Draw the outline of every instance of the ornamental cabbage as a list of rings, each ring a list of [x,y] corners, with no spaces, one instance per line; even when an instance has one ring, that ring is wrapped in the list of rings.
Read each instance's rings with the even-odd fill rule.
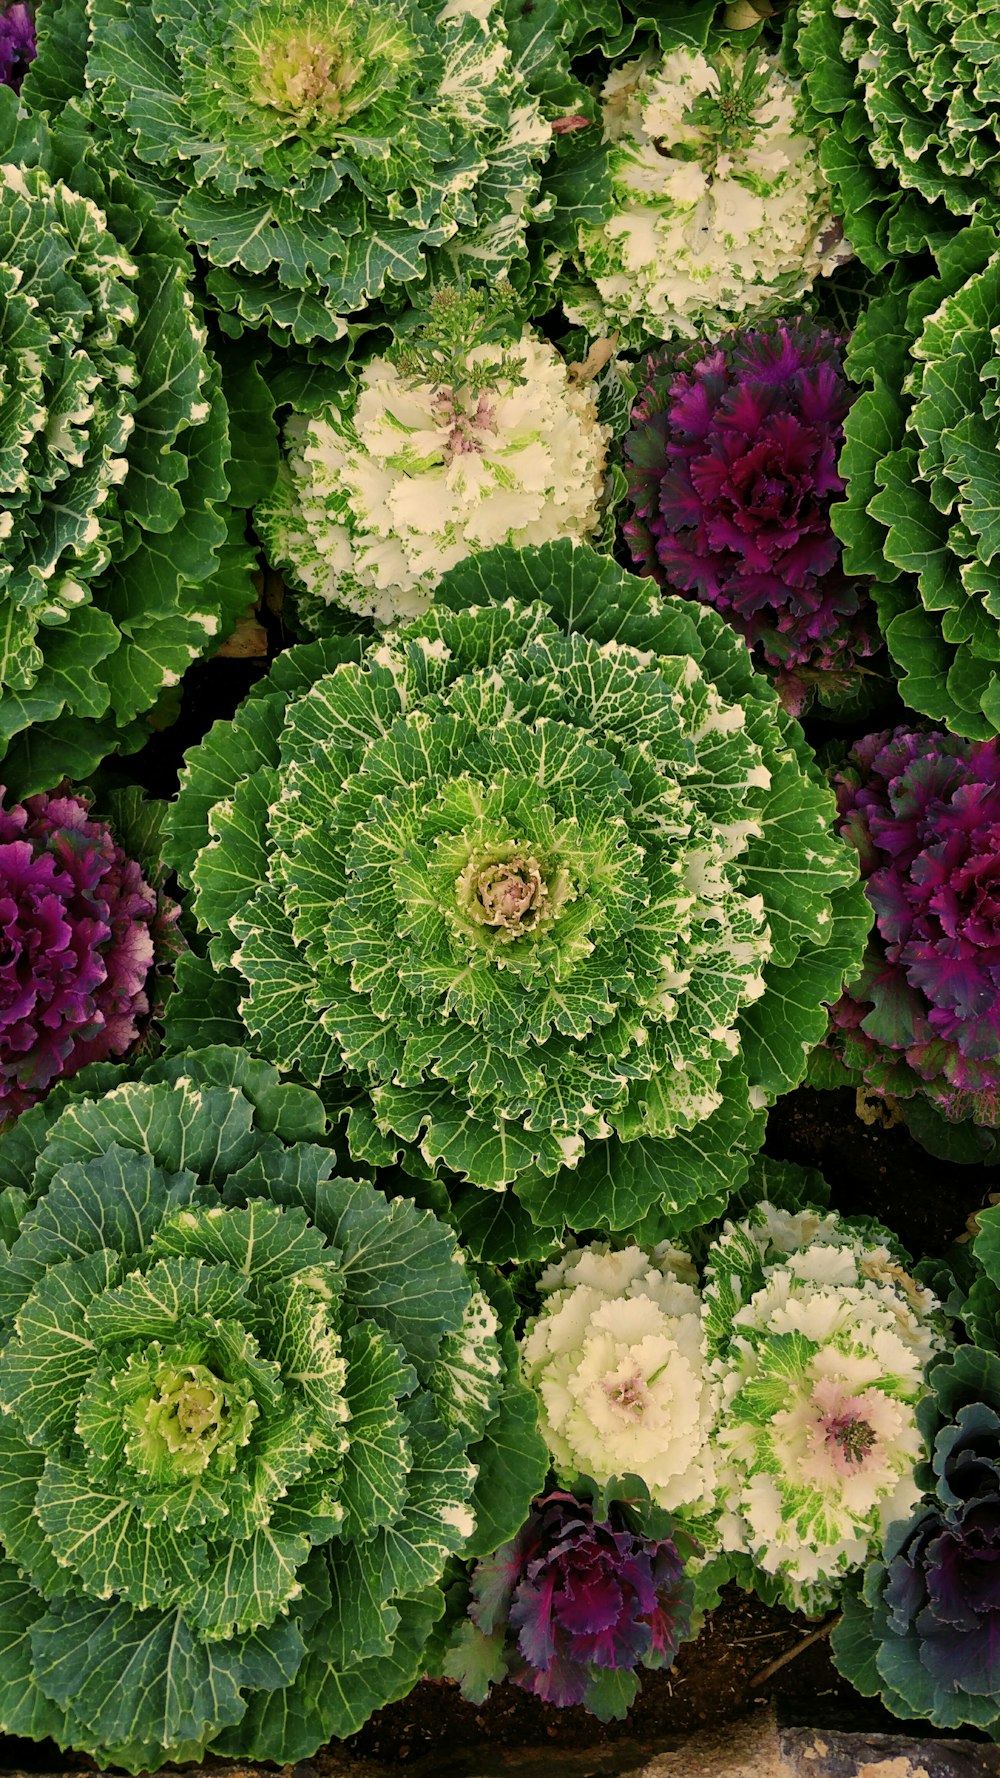
[[[832,1009],[827,1050],[873,1089],[904,1100],[922,1093],[946,1119],[1000,1125],[1000,864],[1000,747],[996,741],[970,743],[940,731],[916,732],[899,728],[868,736],[854,746],[836,780],[841,830],[857,848],[875,923],[862,972]]]
[[[1000,253],[995,229],[973,225],[936,251],[938,273],[914,284],[909,267],[898,267],[887,293],[871,301],[854,334],[844,363],[851,380],[868,386],[848,414],[839,468],[847,483],[846,500],[833,508],[832,524],[845,543],[844,571],[876,580],[873,592],[890,654],[902,676],[899,690],[906,704],[962,735],[983,740],[1000,731],[1000,474],[995,321],[1000,308]]]
[[[799,297],[849,255],[819,163],[817,146],[804,131],[799,91],[774,59],[738,50],[721,50],[713,62],[691,48],[678,48],[661,57],[647,55],[612,71],[603,89],[604,123],[612,182],[611,206],[601,223],[580,225],[578,262],[587,283],[567,286],[566,315],[598,332],[618,328],[627,343],[716,333],[749,317],[772,313]]]
[[[830,507],[844,486],[836,465],[852,394],[844,379],[838,338],[805,320],[725,335],[717,344],[661,351],[646,359],[624,449],[632,516],[624,525],[634,562],[660,584],[712,604],[747,641],[758,663],[771,669],[785,705],[797,715],[815,691],[824,702],[854,692],[859,660],[875,650],[880,640],[864,587],[843,574],[840,543],[830,527]]]
[[[469,1615],[445,1661],[444,1672],[461,1681],[464,1696],[482,1703],[493,1680],[505,1678],[547,1703],[561,1707],[581,1704],[600,1718],[624,1717],[638,1690],[637,1668],[668,1668],[690,1629],[692,1588],[675,1545],[668,1537],[649,1538],[629,1529],[623,1509],[612,1506],[609,1520],[596,1522],[592,1504],[556,1490],[535,1501],[527,1520],[514,1539],[476,1566],[472,1576]]]
[[[909,1515],[922,1492],[914,1472],[924,1448],[915,1410],[924,1393],[925,1366],[943,1341],[936,1299],[909,1276],[876,1230],[855,1229],[835,1214],[785,1213],[764,1202],[739,1224],[729,1223],[709,1253],[704,1286],[708,1348],[723,1393],[715,1444],[720,1504],[719,1535],[724,1548],[750,1557],[789,1608],[821,1613],[834,1601],[841,1577],[864,1562],[892,1521]]]
[[[1000,56],[1000,22],[989,0],[811,0],[800,0],[790,22],[791,54],[801,73],[812,124],[822,141],[821,160],[857,255],[876,271],[902,255],[918,253],[954,232],[954,217],[975,217],[995,224],[1000,218],[1000,144],[997,133],[997,63]]]
[[[211,0],[193,9],[181,0],[57,0],[30,82],[31,103],[48,109],[63,102],[67,88],[83,96],[88,118],[208,265],[206,285],[228,333],[263,326],[279,344],[333,342],[346,334],[347,318],[377,298],[426,277],[429,264],[461,262],[485,282],[494,280],[525,254],[525,234],[552,134],[508,38],[502,5],[488,0],[400,0],[391,6],[365,0]],[[560,57],[555,42],[527,34],[527,63]]]
[[[28,68],[36,55],[35,27],[32,12],[22,0],[15,0],[0,13],[0,85],[6,85],[18,92]]]
[[[538,544],[564,536],[582,539],[596,529],[609,429],[599,425],[591,392],[569,381],[565,365],[553,347],[526,328],[515,344],[502,343],[474,297],[451,290],[439,292],[423,327],[365,368],[356,387],[345,381],[343,396],[316,416],[294,413],[285,427],[288,462],[270,499],[258,506],[254,517],[271,561],[300,589],[296,607],[307,628],[322,631],[331,604],[387,624],[425,611],[441,573],[471,554],[497,543]]]
[[[50,786],[68,772],[82,778],[110,751],[138,747],[149,733],[141,719],[194,660],[218,644],[253,597],[242,519],[229,510],[231,446],[227,406],[189,290],[191,265],[179,236],[136,187],[83,138],[19,115],[15,95],[0,88],[0,652],[0,751],[6,779],[21,793]],[[265,413],[263,388],[251,366],[238,379],[241,400]],[[240,498],[253,498],[249,479],[241,474]]]
[[[994,1353],[963,1345],[928,1373],[934,1395],[921,1407],[932,1458],[919,1472],[926,1496],[911,1518],[894,1523],[860,1583],[848,1591],[830,1642],[837,1666],[863,1695],[879,1695],[895,1716],[920,1718],[946,1730],[969,1724],[1000,1739],[1000,1595],[996,1584],[1000,1553],[1000,1361]]]
[[[822,1008],[853,970],[868,916],[848,848],[829,831],[833,806],[800,734],[715,613],[668,600],[592,551],[564,542],[533,550],[486,552],[444,575],[433,608],[380,644],[333,638],[285,654],[236,715],[190,753],[169,826],[168,855],[193,893],[191,906],[258,1049],[281,1068],[342,1097],[355,1154],[382,1166],[405,1154],[417,1170],[516,1193],[507,1258],[526,1227],[631,1228],[652,1208],[674,1228],[704,1221],[706,1203],[722,1205],[761,1136],[756,1108],[798,1081],[827,1024]],[[174,1043],[203,1025],[210,1007],[203,995],[173,997]]]
[[[475,1282],[449,1228],[405,1198],[391,1201],[359,1178],[337,1178],[320,1100],[239,1051],[212,1048],[153,1065],[138,1082],[99,1066],[25,1115],[0,1149],[4,1242],[0,1255],[0,1539],[0,1726],[5,1733],[54,1740],[132,1772],[214,1753],[287,1764],[358,1728],[370,1712],[416,1683],[429,1633],[444,1607],[439,1581],[450,1554],[485,1554],[517,1528],[544,1477],[545,1457],[525,1435],[524,1389],[506,1371],[496,1312]],[[485,1539],[475,1530],[482,1497]]]
[[[149,1015],[156,971],[178,947],[178,905],[160,891],[158,875],[148,883],[139,862],[126,856],[105,822],[89,818],[89,799],[71,792],[40,794],[4,810],[0,791],[0,1049],[0,1126],[35,1102],[55,1081],[72,1076],[89,1063],[122,1056],[136,1043]]]
[[[705,1511],[713,1502],[713,1467],[709,1448],[719,1389],[709,1375],[701,1317],[701,1297],[693,1265],[686,1253],[661,1245],[651,1254],[635,1244],[615,1253],[605,1244],[593,1244],[572,1252],[542,1272],[538,1286],[544,1297],[540,1314],[528,1323],[522,1345],[524,1375],[540,1397],[540,1424],[560,1479],[571,1486],[581,1475],[603,1486],[615,1477],[634,1476],[645,1484],[652,1502],[670,1510]]]

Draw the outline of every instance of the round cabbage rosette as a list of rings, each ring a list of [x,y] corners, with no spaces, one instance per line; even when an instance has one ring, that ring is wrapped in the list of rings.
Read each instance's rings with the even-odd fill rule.
[[[755,1109],[802,1077],[807,1050],[827,1028],[823,1008],[852,967],[868,917],[848,848],[829,831],[833,805],[796,727],[750,668],[744,647],[713,613],[668,600],[593,552],[564,542],[535,550],[488,552],[447,573],[430,611],[382,643],[330,639],[284,655],[232,723],[219,724],[188,758],[179,800],[168,816],[168,855],[187,883],[219,976],[172,998],[174,1041],[189,1041],[228,982],[261,1053],[340,1099],[355,1154],[381,1166],[403,1154],[419,1170],[517,1194],[505,1210],[462,1197],[473,1216],[520,1218],[494,1237],[513,1244],[532,1227],[633,1227],[649,1210],[696,1223],[744,1172],[762,1122]]]
[[[704,1284],[706,1338],[722,1398],[715,1441],[720,1511],[718,1531],[723,1548],[751,1559],[753,1581],[792,1608],[818,1613],[831,1605],[844,1575],[863,1565],[893,1521],[909,1515],[922,1492],[914,1471],[925,1450],[915,1408],[926,1393],[924,1374],[930,1358],[945,1344],[940,1306],[930,1292],[915,1282],[875,1228],[855,1228],[832,1213],[780,1211],[765,1201],[740,1223],[729,1223],[709,1251]]]
[[[811,122],[822,139],[821,158],[857,255],[876,271],[903,255],[918,253],[954,232],[955,218],[974,217],[995,225],[1000,215],[1000,97],[995,72],[1000,50],[1000,22],[989,0],[844,0],[802,0],[792,17],[791,55],[801,72]]]
[[[652,1502],[671,1511],[703,1512],[712,1505],[714,1475],[710,1445],[719,1388],[709,1375],[697,1277],[688,1254],[663,1244],[651,1253],[634,1244],[617,1252],[598,1242],[572,1252],[545,1269],[538,1282],[543,1301],[540,1313],[528,1323],[520,1351],[525,1376],[540,1398],[540,1424],[560,1479],[570,1486],[581,1475],[603,1486],[616,1477],[635,1476],[645,1483]]]
[[[1000,257],[996,228],[975,224],[935,249],[937,273],[914,283],[911,266],[899,266],[858,322],[845,357],[847,374],[864,388],[848,415],[839,469],[847,484],[845,499],[831,510],[834,527],[843,540],[845,571],[871,577],[881,626],[900,679],[899,691],[906,705],[965,737],[988,740],[1000,732],[1000,534],[997,527],[999,368],[996,319],[1000,302]]]
[[[424,612],[443,572],[469,555],[497,544],[533,545],[568,536],[580,540],[596,531],[609,429],[599,424],[592,394],[568,380],[566,367],[554,348],[527,329],[512,350],[498,343],[478,344],[445,373],[408,375],[389,359],[374,359],[342,400],[314,416],[294,413],[285,426],[286,466],[271,496],[255,510],[255,520],[270,558],[296,589],[296,613],[310,632],[323,633],[331,607],[342,607],[386,625]]]
[[[799,90],[774,59],[738,50],[722,50],[714,60],[686,47],[659,57],[648,55],[612,71],[603,89],[603,117],[611,174],[611,206],[601,223],[581,223],[577,261],[587,283],[574,287],[570,279],[563,305],[569,318],[599,332],[619,328],[627,344],[716,333],[751,316],[762,316],[788,306],[849,255],[819,161],[818,146],[804,130]]]
[[[348,318],[381,295],[395,301],[401,286],[423,280],[447,243],[447,264],[459,263],[484,283],[501,276],[525,251],[525,233],[552,133],[508,39],[502,7],[486,0],[361,0],[213,0],[193,10],[181,0],[60,0],[50,20],[44,20],[29,89],[32,105],[50,110],[79,94],[92,128],[103,135],[207,264],[206,287],[227,333],[263,326],[278,343],[320,344],[344,337]],[[532,69],[539,44],[527,33],[522,57]],[[561,55],[553,38],[546,37],[540,60]]]
[[[58,1080],[75,1074],[89,1063],[123,1055],[138,1041],[158,996],[156,974],[183,945],[176,927],[181,908],[161,891],[161,873],[128,857],[104,821],[89,818],[90,799],[71,792],[38,795],[4,810],[0,788],[0,930],[4,936],[0,965],[0,1126],[32,1104]]]
[[[143,718],[193,661],[217,646],[253,597],[250,557],[243,542],[244,517],[229,510],[230,421],[219,378],[189,291],[191,263],[178,234],[134,184],[82,137],[19,115],[14,94],[0,87],[0,647],[0,749],[6,781],[21,794],[48,788],[68,773],[80,778],[115,749],[134,750],[149,734]],[[251,366],[236,381],[250,413],[266,413],[264,386]],[[261,479],[248,470],[238,493],[249,504]]]
[[[913,731],[902,727],[867,736],[853,746],[843,770],[834,778],[842,831],[857,848],[875,924],[862,971],[833,1007],[825,1051],[866,1086],[905,1101],[922,1094],[945,1119],[996,1127],[1000,1120],[1000,751],[997,741],[971,743],[940,731]]]
[[[723,335],[718,341],[659,351],[646,358],[624,448],[632,515],[623,526],[634,561],[661,584],[712,605],[744,636],[758,663],[770,670],[786,708],[798,715],[814,696],[833,706],[858,696],[858,660],[875,652],[881,641],[865,588],[843,575],[840,544],[829,523],[832,501],[844,491],[836,462],[853,393],[842,373],[841,342],[834,334],[802,319]]]
[[[994,1351],[963,1345],[928,1373],[932,1394],[920,1407],[930,1458],[918,1473],[925,1496],[911,1516],[890,1526],[882,1545],[863,1576],[844,1593],[841,1621],[834,1628],[830,1644],[837,1666],[864,1695],[879,1695],[894,1716],[923,1718],[946,1730],[969,1724],[997,1738],[1000,1727],[1000,1604],[995,1579],[1000,1555],[1000,1360]]]
[[[53,1739],[132,1772],[214,1753],[289,1763],[358,1728],[371,1711],[415,1684],[443,1598],[438,1584],[450,1554],[486,1554],[518,1527],[544,1478],[546,1457],[494,1309],[471,1276],[451,1231],[432,1214],[356,1179],[338,1177],[320,1100],[239,1051],[214,1047],[154,1065],[139,1083],[99,1065],[24,1115],[0,1154],[4,1242],[0,1263],[0,1476],[0,1723],[6,1733]]]
[[[672,1665],[681,1642],[690,1634],[693,1590],[678,1549],[667,1534],[645,1535],[633,1528],[628,1510],[612,1504],[604,1519],[596,1519],[593,1504],[556,1490],[537,1500],[518,1535],[473,1569],[468,1617],[461,1621],[442,1665],[443,1673],[460,1681],[465,1698],[481,1704],[494,1681],[505,1679],[555,1707],[581,1705],[603,1720],[624,1718],[639,1689],[638,1668],[664,1669]]]

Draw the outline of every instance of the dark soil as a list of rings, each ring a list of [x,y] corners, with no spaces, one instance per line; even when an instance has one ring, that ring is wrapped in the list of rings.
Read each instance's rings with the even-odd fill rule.
[[[965,1232],[967,1217],[984,1206],[990,1193],[1000,1188],[1000,1169],[955,1164],[933,1157],[921,1148],[901,1122],[889,1128],[863,1123],[857,1114],[855,1090],[849,1087],[832,1092],[801,1088],[778,1101],[769,1113],[765,1151],[773,1157],[819,1168],[830,1186],[832,1206],[847,1215],[875,1217],[895,1233],[914,1259],[939,1255]]]

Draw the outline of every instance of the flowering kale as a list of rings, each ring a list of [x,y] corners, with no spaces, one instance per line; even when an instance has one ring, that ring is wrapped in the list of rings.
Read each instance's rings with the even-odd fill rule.
[[[20,0],[15,0],[0,15],[0,85],[7,85],[18,93],[26,71],[36,55],[35,29],[32,11]]]
[[[834,1214],[786,1213],[764,1201],[742,1223],[729,1223],[709,1251],[704,1290],[706,1338],[723,1399],[714,1440],[721,1511],[718,1530],[723,1548],[750,1559],[789,1607],[821,1612],[832,1602],[843,1575],[862,1564],[892,1521],[910,1513],[921,1491],[913,1473],[923,1448],[915,1407],[925,1393],[925,1366],[944,1342],[939,1303],[909,1276],[875,1228],[857,1229]]]
[[[876,271],[900,256],[918,252],[953,231],[955,217],[976,216],[995,225],[1000,217],[1000,147],[998,143],[996,66],[1000,53],[1000,22],[992,0],[802,0],[792,11],[792,54],[801,70],[812,123],[822,140],[821,158],[857,254]]]
[[[977,223],[935,249],[937,274],[914,281],[912,265],[897,266],[885,291],[868,304],[845,352],[845,368],[852,381],[866,386],[848,414],[839,466],[847,491],[830,518],[844,545],[845,572],[870,577],[889,654],[902,676],[899,690],[907,705],[961,735],[983,740],[1000,732],[1000,399],[1000,364],[994,334],[1000,306],[1000,254],[996,229]]]
[[[611,181],[609,201],[595,189],[598,219],[580,222],[576,256],[584,281],[564,283],[566,314],[595,331],[619,330],[628,345],[720,330],[753,314],[773,313],[808,290],[819,273],[828,274],[850,251],[832,214],[831,195],[819,163],[818,144],[802,129],[802,107],[797,84],[787,78],[776,58],[726,49],[710,60],[687,44],[664,55],[648,54],[614,69],[603,87],[603,123]]]
[[[194,660],[221,641],[252,597],[251,559],[243,543],[244,517],[230,510],[231,418],[190,292],[191,261],[179,235],[131,181],[75,131],[19,115],[15,95],[0,86],[0,751],[6,781],[21,793],[48,788],[67,771],[80,778],[116,747],[138,747],[149,732],[140,721]],[[265,410],[264,384],[251,366],[238,375],[239,399]],[[248,477],[240,471],[240,499],[252,500]]]
[[[471,1275],[450,1228],[403,1197],[390,1202],[367,1181],[338,1177],[321,1101],[244,1053],[218,1046],[151,1064],[137,1081],[99,1064],[26,1113],[0,1146],[4,1246],[0,1247],[0,1730],[59,1742],[135,1772],[217,1753],[289,1764],[359,1727],[373,1709],[409,1690],[424,1667],[424,1645],[445,1604],[438,1584],[449,1555],[485,1555],[516,1529],[545,1476],[545,1450],[530,1426],[534,1403],[508,1364],[497,1313]]]
[[[88,1063],[124,1054],[135,1042],[150,1006],[149,990],[155,966],[177,943],[173,929],[180,909],[145,880],[139,863],[127,858],[105,823],[88,818],[88,802],[77,794],[39,794],[4,811],[0,795],[0,1124],[36,1101],[55,1081],[72,1075]]]
[[[34,106],[52,110],[70,89],[80,95],[91,126],[109,140],[138,180],[208,263],[207,288],[231,334],[263,324],[280,343],[333,341],[346,334],[347,318],[374,299],[422,279],[442,254],[490,282],[525,254],[525,231],[553,133],[528,85],[529,70],[561,62],[556,41],[528,29],[513,43],[498,0],[351,0],[206,0],[194,7],[182,0],[59,0],[27,89]]]
[[[856,845],[876,921],[862,974],[834,1005],[828,1047],[872,1087],[904,1098],[923,1092],[946,1118],[996,1126],[1000,1121],[1000,743],[971,743],[938,731],[919,733],[900,728],[869,736],[856,744],[836,782],[841,830]]]
[[[618,1508],[609,1521],[595,1523],[591,1504],[554,1491],[534,1502],[528,1519],[514,1539],[477,1566],[472,1577],[471,1625],[465,1624],[443,1670],[462,1681],[465,1694],[481,1702],[490,1680],[507,1676],[523,1689],[558,1707],[582,1704],[603,1718],[624,1715],[639,1686],[633,1670],[669,1667],[690,1627],[692,1590],[676,1547],[669,1538],[649,1539],[628,1529]]]
[[[608,436],[588,388],[574,385],[556,349],[526,328],[510,324],[508,301],[486,306],[471,291],[439,290],[422,325],[357,375],[343,377],[338,395],[318,415],[292,414],[285,428],[288,458],[271,498],[255,508],[255,522],[271,560],[299,589],[297,612],[308,631],[323,634],[331,608],[344,607],[385,624],[424,611],[443,572],[466,556],[496,543],[536,544],[562,536],[581,538],[596,531]]]
[[[855,971],[865,907],[850,850],[828,828],[834,809],[798,730],[716,613],[671,599],[584,547],[564,541],[535,549],[486,551],[447,571],[430,610],[380,642],[330,638],[280,656],[270,679],[189,755],[178,802],[168,815],[171,860],[194,889],[194,915],[211,933],[215,963],[238,971],[241,1016],[267,1058],[345,1097],[356,1157],[381,1165],[413,1152],[413,1165],[518,1195],[520,1227],[628,1228],[655,1206],[682,1228],[701,1221],[758,1140],[756,1110],[802,1077],[807,1052],[827,1028],[821,1007]]]
[[[890,1526],[880,1558],[871,1562],[863,1582],[846,1595],[842,1620],[833,1631],[832,1644],[837,1667],[866,1695],[878,1694],[897,1716],[923,1718],[947,1730],[967,1723],[1000,1736],[1000,1361],[994,1353],[965,1345],[929,1372],[934,1395],[920,1410],[934,1458],[917,1473],[927,1497],[914,1515]]]
[[[826,699],[851,687],[857,661],[877,646],[877,630],[863,588],[843,574],[840,543],[830,528],[830,505],[845,486],[837,471],[837,456],[852,395],[843,375],[838,338],[805,320],[732,333],[718,342],[649,355],[625,448],[633,516],[624,527],[636,563],[665,586],[694,596],[719,610],[775,674],[785,704],[797,713],[815,686]]]
[[[617,1252],[600,1242],[569,1250],[540,1276],[541,1312],[526,1326],[521,1353],[523,1371],[540,1398],[539,1422],[560,1479],[570,1485],[581,1474],[603,1486],[624,1475],[638,1477],[655,1503],[668,1510],[703,1511],[712,1505],[714,1477],[709,1447],[719,1391],[709,1375],[697,1278],[689,1254],[661,1244],[652,1254],[634,1243]]]

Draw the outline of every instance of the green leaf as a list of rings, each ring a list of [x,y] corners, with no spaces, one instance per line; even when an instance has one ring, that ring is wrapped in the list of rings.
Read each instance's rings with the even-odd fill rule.
[[[136,1611],[123,1602],[109,1605],[98,1600],[71,1599],[54,1603],[32,1627],[30,1637],[36,1678],[45,1695],[68,1710],[72,1743],[82,1748],[161,1749],[201,1743],[223,1728],[240,1720],[245,1708],[239,1689],[239,1664],[229,1648],[201,1643],[187,1626],[181,1612]],[[128,1769],[142,1770],[142,1755]]]
[[[411,1460],[407,1420],[396,1402],[416,1387],[416,1374],[381,1328],[361,1323],[345,1332],[343,1349],[347,1365],[346,1399],[349,1407],[348,1444],[343,1463],[341,1499],[344,1509],[343,1538],[368,1538],[378,1526],[390,1524],[400,1518],[407,1493],[407,1478]]]
[[[491,1419],[481,1440],[468,1453],[479,1471],[470,1502],[477,1526],[462,1551],[467,1558],[485,1557],[512,1538],[526,1520],[532,1498],[544,1491],[549,1465],[548,1449],[538,1427],[538,1402],[534,1391],[522,1382],[516,1372],[507,1379],[495,1416]]]

